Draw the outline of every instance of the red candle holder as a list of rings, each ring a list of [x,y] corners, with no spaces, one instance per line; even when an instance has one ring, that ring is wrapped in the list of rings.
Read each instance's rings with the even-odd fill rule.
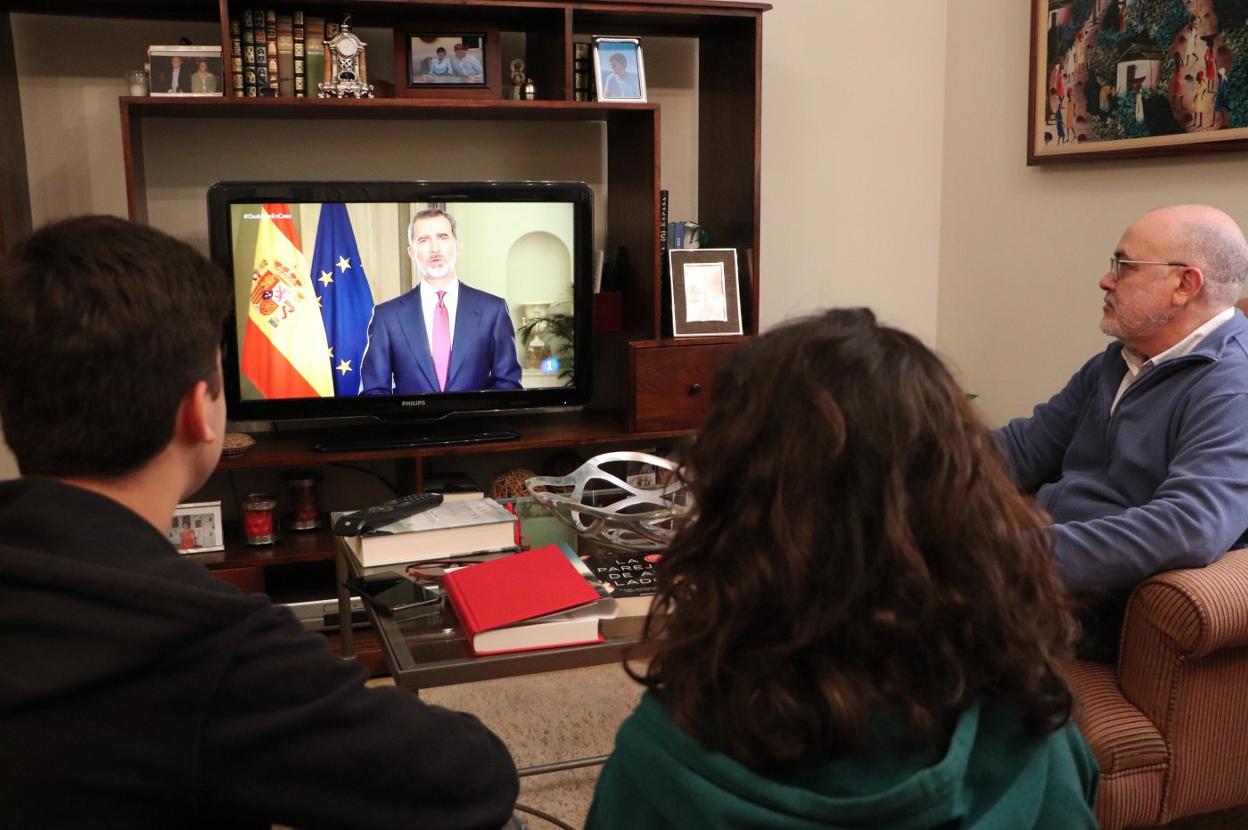
[[[276,501],[272,495],[265,493],[251,493],[242,500],[242,514],[245,539],[248,545],[271,545],[277,540],[275,515]]]
[[[291,510],[291,518],[287,525],[292,530],[302,531],[320,528],[322,524],[319,503],[319,483],[322,477],[320,473],[315,471],[292,471],[284,477],[290,492]]]

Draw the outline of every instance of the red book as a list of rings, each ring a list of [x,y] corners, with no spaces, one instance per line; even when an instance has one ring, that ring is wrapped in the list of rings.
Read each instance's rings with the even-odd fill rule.
[[[544,547],[449,572],[444,579],[446,591],[474,651],[478,655],[601,642],[598,625],[602,612],[598,609],[599,594],[573,565],[557,545]]]

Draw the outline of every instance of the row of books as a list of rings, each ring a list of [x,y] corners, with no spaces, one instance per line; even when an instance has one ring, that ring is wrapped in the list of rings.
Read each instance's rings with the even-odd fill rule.
[[[317,97],[324,70],[323,42],[337,34],[339,23],[327,23],[326,17],[305,15],[303,11],[279,12],[273,9],[242,9],[241,16],[230,20],[230,53],[233,95],[237,97]]]
[[[574,101],[595,101],[594,84],[590,54],[590,44],[578,42],[573,44],[574,51],[573,56],[573,85]]]
[[[446,595],[476,655],[600,642],[604,636],[636,635],[641,629],[653,592],[653,562],[644,557],[578,556],[569,546],[561,543],[518,553],[519,529],[516,517],[496,501],[470,493],[453,494],[439,506],[380,528],[375,534],[344,538],[364,579],[396,580],[404,577],[399,571],[422,564],[435,567]]]

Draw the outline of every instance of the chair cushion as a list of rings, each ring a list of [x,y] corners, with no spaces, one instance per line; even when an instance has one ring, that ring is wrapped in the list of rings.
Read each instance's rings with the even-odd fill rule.
[[[1079,661],[1063,664],[1062,673],[1070,686],[1076,700],[1076,720],[1098,761],[1103,776],[1169,763],[1169,749],[1162,735],[1153,723],[1123,697],[1112,665]]]

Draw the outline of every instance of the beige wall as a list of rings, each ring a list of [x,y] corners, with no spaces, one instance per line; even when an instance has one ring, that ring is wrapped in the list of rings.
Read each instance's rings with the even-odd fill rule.
[[[936,338],[945,80],[945,33],[947,9],[965,0],[904,0],[887,4],[841,0],[772,0],[774,8],[764,15],[762,158],[761,323],[764,328],[789,315],[827,306],[868,305],[883,319],[908,330],[932,344]]]
[[[1096,286],[1124,228],[1136,215],[1162,203],[1205,201],[1225,209],[1243,225],[1248,225],[1248,156],[1237,153],[1025,167],[1029,3],[994,0],[957,0],[948,4],[948,29],[938,336],[936,345],[961,370],[966,388],[980,394],[979,403],[992,424],[1029,413],[1032,406],[1055,392],[1084,361],[1108,342],[1098,329],[1102,293]]]

